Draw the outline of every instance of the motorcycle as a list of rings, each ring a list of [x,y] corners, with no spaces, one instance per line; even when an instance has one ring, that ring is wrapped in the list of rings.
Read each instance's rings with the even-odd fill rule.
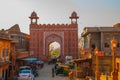
[[[38,77],[39,75],[37,70],[33,70],[33,73],[35,77]]]

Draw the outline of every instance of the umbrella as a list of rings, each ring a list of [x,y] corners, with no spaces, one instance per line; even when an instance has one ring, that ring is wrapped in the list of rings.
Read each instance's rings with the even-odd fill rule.
[[[31,63],[36,62],[34,63],[40,64],[44,63],[42,60],[32,57],[28,58],[21,59],[27,61]]]
[[[41,60],[36,60],[34,61],[38,64],[42,64],[45,63]]]
[[[21,60],[23,60],[30,61],[31,62],[35,60],[37,60],[37,58],[31,57],[29,58],[25,58]]]

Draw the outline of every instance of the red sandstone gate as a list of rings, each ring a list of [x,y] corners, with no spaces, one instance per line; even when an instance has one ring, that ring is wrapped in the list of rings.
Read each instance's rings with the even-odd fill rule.
[[[41,59],[45,61],[47,61],[49,58],[49,44],[55,41],[59,43],[60,45],[60,57],[63,61],[65,58],[65,56],[73,56],[73,58],[77,58],[78,52],[78,28],[77,19],[79,18],[76,13],[77,12],[74,12],[72,13],[70,18],[71,20],[71,24],[37,24],[37,21],[39,18],[35,12],[32,12],[31,16],[29,17],[31,21],[30,28],[30,54],[39,59]]]

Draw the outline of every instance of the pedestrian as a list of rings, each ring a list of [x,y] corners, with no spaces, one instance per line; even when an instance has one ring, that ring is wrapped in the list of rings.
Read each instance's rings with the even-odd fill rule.
[[[56,62],[54,67],[56,71],[58,64]]]
[[[53,67],[52,70],[52,77],[54,77],[54,72],[55,72]]]

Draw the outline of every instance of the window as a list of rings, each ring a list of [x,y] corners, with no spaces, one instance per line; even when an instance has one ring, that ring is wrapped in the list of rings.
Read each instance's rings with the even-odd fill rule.
[[[15,37],[11,35],[11,38],[13,38]]]
[[[76,22],[77,24],[76,19],[72,19],[72,24],[76,24]]]
[[[120,47],[120,43],[119,44],[118,42],[117,47]]]
[[[8,56],[8,47],[6,50],[6,56]]]
[[[117,62],[117,66],[118,72],[120,70],[120,68],[119,70],[120,64],[118,63]]]
[[[95,48],[95,44],[92,44],[92,50],[93,52]]]
[[[32,19],[32,24],[35,24],[36,23],[36,19]]]
[[[104,45],[106,48],[110,46],[109,45],[108,43],[104,43]]]
[[[4,48],[2,48],[2,57],[4,57]]]

